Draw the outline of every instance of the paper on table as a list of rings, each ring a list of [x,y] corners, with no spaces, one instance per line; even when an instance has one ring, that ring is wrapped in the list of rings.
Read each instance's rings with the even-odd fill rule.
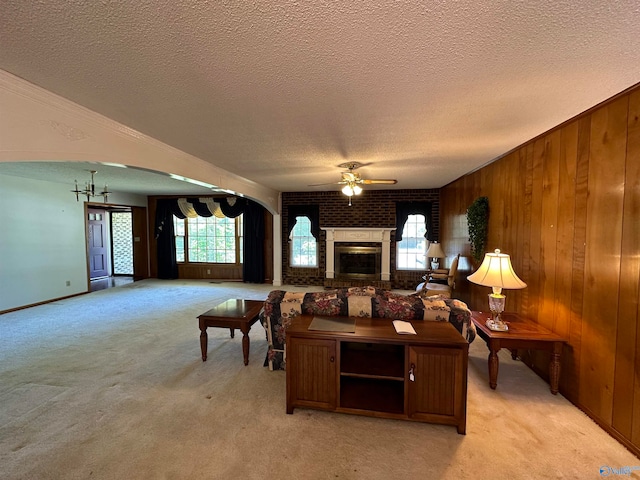
[[[415,335],[417,334],[411,323],[405,321],[395,320],[393,322],[395,329],[398,334],[411,334]]]

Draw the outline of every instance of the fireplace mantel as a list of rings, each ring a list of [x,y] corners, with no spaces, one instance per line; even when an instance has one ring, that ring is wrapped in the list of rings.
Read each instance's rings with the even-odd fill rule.
[[[335,279],[335,262],[334,258],[335,250],[334,246],[335,242],[359,242],[380,243],[382,248],[381,265],[381,280],[386,281],[390,281],[390,240],[391,232],[396,228],[360,228],[324,227],[320,228],[326,232],[326,278]]]

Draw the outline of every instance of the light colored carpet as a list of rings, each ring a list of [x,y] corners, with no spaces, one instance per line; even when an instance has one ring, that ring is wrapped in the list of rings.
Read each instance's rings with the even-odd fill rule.
[[[487,348],[479,337],[470,347],[467,436],[458,435],[454,427],[372,418],[299,409],[292,415],[285,414],[285,372],[271,372],[262,365],[267,350],[264,331],[258,322],[251,331],[250,365],[243,366],[240,331],[233,340],[226,329],[209,328],[209,361],[201,362],[196,316],[228,298],[264,299],[273,286],[181,280],[172,281],[146,280],[0,316],[0,478],[5,479],[338,479],[426,479],[601,478],[600,467],[638,467],[640,461],[564,398],[551,395],[547,384],[504,351],[500,353],[500,380],[495,392],[488,387]]]

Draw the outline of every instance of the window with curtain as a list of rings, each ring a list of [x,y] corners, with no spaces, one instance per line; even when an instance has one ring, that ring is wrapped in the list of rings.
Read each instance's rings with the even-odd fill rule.
[[[220,218],[215,216],[207,217],[198,217],[179,219],[174,216],[174,222],[176,253],[176,261],[186,263],[216,263],[241,264],[243,260],[242,255],[243,234],[242,227],[243,214],[235,218],[224,217]]]
[[[311,222],[307,216],[297,216],[295,225],[291,231],[290,240],[290,266],[295,267],[317,267],[317,243],[315,238],[311,232]]]
[[[428,242],[426,238],[425,216],[421,214],[410,214],[405,222],[403,230],[402,240],[396,243],[396,257],[397,269],[402,270],[426,270],[426,254],[428,246]]]

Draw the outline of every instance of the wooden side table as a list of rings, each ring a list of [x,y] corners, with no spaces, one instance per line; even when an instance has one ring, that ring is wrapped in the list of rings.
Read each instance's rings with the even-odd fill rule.
[[[490,352],[488,357],[489,383],[492,389],[496,389],[499,366],[499,362],[497,354],[502,348],[510,349],[512,353],[512,358],[516,359],[518,349],[546,350],[551,352],[551,360],[549,366],[550,392],[557,395],[560,373],[560,361],[563,345],[567,340],[560,336],[531,320],[515,313],[503,313],[501,316],[510,329],[506,332],[490,330],[486,325],[486,320],[492,317],[489,313],[473,311],[471,318],[477,329],[478,335],[486,342]]]
[[[229,328],[231,337],[234,338],[234,329],[240,329],[243,334],[242,342],[244,361],[244,366],[248,365],[249,350],[250,344],[248,333],[251,327],[258,319],[260,311],[264,304],[264,301],[234,299],[230,299],[209,310],[198,317],[199,322],[201,351],[203,361],[207,361],[207,352],[208,336],[206,331],[208,327],[212,327]]]

